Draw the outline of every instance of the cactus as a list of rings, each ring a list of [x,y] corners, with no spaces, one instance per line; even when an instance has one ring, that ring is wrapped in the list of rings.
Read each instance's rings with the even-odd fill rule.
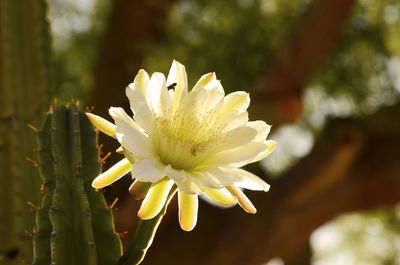
[[[77,111],[74,105],[67,107],[58,107],[46,116],[38,135],[39,147],[39,168],[43,183],[44,194],[41,206],[37,213],[37,230],[34,237],[34,265],[49,264],[89,264],[109,265],[116,264],[121,255],[121,242],[114,229],[111,211],[106,205],[103,195],[91,187],[91,183],[94,177],[100,173],[101,167],[99,160],[99,151],[97,147],[97,133],[85,115]]]
[[[31,238],[35,215],[33,210],[40,201],[40,179],[37,170],[26,159],[34,159],[35,134],[25,124],[38,124],[51,96],[49,77],[50,51],[50,41],[48,24],[45,18],[46,8],[45,0],[0,0],[0,7],[0,204],[0,263],[5,264],[25,264],[31,260],[32,251]]]

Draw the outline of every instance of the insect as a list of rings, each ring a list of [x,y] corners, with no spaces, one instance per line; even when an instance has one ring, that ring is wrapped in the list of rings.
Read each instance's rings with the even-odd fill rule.
[[[168,86],[167,87],[168,90],[172,89],[173,90],[174,90],[177,84],[178,83],[173,83]]]

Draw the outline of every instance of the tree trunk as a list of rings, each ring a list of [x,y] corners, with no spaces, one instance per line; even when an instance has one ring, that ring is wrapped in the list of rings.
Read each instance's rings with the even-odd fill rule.
[[[357,0],[316,0],[311,3],[302,20],[280,47],[270,62],[268,67],[257,88],[257,93],[253,95],[254,101],[252,108],[257,119],[265,120],[272,124],[276,127],[284,123],[292,123],[300,116],[302,107],[301,100],[302,93],[305,86],[320,67],[329,57],[337,46],[344,28],[344,26],[351,13],[352,8]]]

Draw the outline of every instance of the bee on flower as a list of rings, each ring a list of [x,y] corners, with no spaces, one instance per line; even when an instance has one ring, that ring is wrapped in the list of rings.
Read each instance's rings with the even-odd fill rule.
[[[150,219],[156,216],[162,208],[173,185],[178,186],[179,221],[182,229],[188,231],[193,229],[197,221],[198,195],[203,194],[219,205],[233,205],[237,203],[247,212],[255,213],[256,209],[241,189],[269,191],[269,185],[252,173],[240,168],[247,164],[259,161],[271,153],[278,143],[266,139],[271,127],[262,121],[248,121],[249,94],[241,91],[225,95],[223,87],[214,73],[204,74],[189,93],[186,72],[183,65],[174,60],[167,78],[161,73],[155,73],[150,77],[144,70],[140,70],[131,84],[125,89],[133,114],[133,118],[120,107],[110,107],[109,112],[116,124],[113,124],[95,114],[87,113],[88,119],[101,131],[118,140],[126,157],[93,180],[92,187],[103,188],[130,172],[134,181],[130,188],[130,193],[136,198],[144,198],[138,214],[141,219]]]

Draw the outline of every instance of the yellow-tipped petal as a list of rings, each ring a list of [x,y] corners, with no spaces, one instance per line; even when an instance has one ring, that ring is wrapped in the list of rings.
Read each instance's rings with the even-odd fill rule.
[[[222,189],[218,189],[206,188],[203,187],[205,195],[215,202],[222,205],[227,206],[234,205],[237,203],[237,199],[230,193],[226,192]]]
[[[188,194],[184,192],[178,192],[179,217],[179,220],[181,228],[185,231],[191,231],[195,226],[197,222],[198,202],[198,196],[196,195]]]
[[[167,198],[168,194],[174,183],[171,179],[167,178],[163,178],[163,179],[157,182],[151,186],[144,200],[143,201],[138,213],[138,217],[145,220],[150,219],[156,216],[160,211],[164,205]]]
[[[247,212],[253,214],[255,214],[257,211],[253,204],[251,202],[247,197],[239,188],[234,185],[232,185],[226,188],[238,199],[238,201],[239,205]]]
[[[210,72],[210,73],[203,75],[196,84],[193,88],[192,91],[196,90],[202,87],[204,87],[211,82],[211,81],[216,80],[216,76],[214,72]]]
[[[91,113],[86,113],[86,115],[91,122],[97,129],[106,134],[112,137],[116,138],[116,133],[115,135],[116,130],[116,126],[112,123],[101,117]]]
[[[119,148],[117,148],[115,152],[120,154],[124,154],[124,151],[121,145]]]
[[[101,174],[93,180],[92,185],[95,188],[102,188],[114,182],[129,172],[132,168],[132,164],[128,159],[124,158],[119,162],[106,171]]]
[[[143,182],[136,180],[135,180],[133,184],[130,186],[129,191],[132,196],[137,200],[144,198],[146,195],[151,186],[152,183],[150,182]]]
[[[264,143],[268,148],[266,151],[260,154],[259,155],[254,161],[258,161],[264,158],[273,152],[277,145],[277,142],[273,140],[265,140]]]

